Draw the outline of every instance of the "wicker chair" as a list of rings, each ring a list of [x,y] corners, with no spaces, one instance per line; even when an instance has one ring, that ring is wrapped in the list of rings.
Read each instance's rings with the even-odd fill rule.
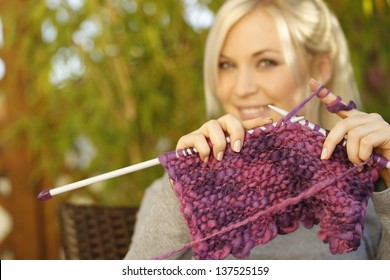
[[[78,205],[66,203],[59,207],[59,220],[61,239],[65,255],[65,259],[78,260],[114,260],[123,259],[129,247],[134,228],[135,220],[135,216],[137,212],[137,208],[123,207],[113,207],[90,205]]]

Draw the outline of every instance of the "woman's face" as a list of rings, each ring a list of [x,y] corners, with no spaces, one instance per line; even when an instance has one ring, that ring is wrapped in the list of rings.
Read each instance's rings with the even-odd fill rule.
[[[281,116],[269,109],[267,105],[271,104],[289,111],[299,104],[304,98],[304,91],[295,79],[292,70],[286,63],[281,42],[274,21],[268,13],[256,8],[237,22],[229,32],[222,47],[219,59],[219,68],[217,94],[222,106],[226,113],[230,113],[242,120],[246,120],[258,117],[271,117],[274,121],[278,120]],[[307,72],[303,66],[304,62],[302,56],[297,55],[297,61],[293,71],[302,79]]]

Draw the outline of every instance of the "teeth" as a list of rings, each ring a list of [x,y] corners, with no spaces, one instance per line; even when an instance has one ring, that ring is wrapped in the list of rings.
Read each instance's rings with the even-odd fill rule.
[[[244,114],[256,114],[261,113],[265,111],[265,107],[261,106],[263,107],[249,108],[245,108],[241,110]]]

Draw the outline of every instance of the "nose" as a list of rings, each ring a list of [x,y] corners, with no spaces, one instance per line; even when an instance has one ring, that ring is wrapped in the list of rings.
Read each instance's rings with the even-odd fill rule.
[[[242,96],[250,95],[257,92],[258,88],[258,86],[255,79],[255,75],[254,71],[248,68],[243,68],[245,69],[239,69],[237,76],[235,88],[235,91],[237,95]]]

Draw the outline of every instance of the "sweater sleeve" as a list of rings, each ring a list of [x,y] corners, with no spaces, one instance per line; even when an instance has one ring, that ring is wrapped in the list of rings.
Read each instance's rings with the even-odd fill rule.
[[[172,189],[167,174],[161,178],[155,181],[146,191],[139,210],[137,214],[137,219],[134,232],[129,250],[124,259],[150,259],[180,248],[191,241],[189,237],[185,222],[180,212],[178,199]],[[171,256],[172,259],[189,259],[192,255],[192,251],[189,249]]]
[[[378,249],[377,252],[377,259],[390,259],[390,189],[383,188],[379,188],[377,191],[372,194],[372,199],[374,203],[376,212],[382,226],[382,231]]]

